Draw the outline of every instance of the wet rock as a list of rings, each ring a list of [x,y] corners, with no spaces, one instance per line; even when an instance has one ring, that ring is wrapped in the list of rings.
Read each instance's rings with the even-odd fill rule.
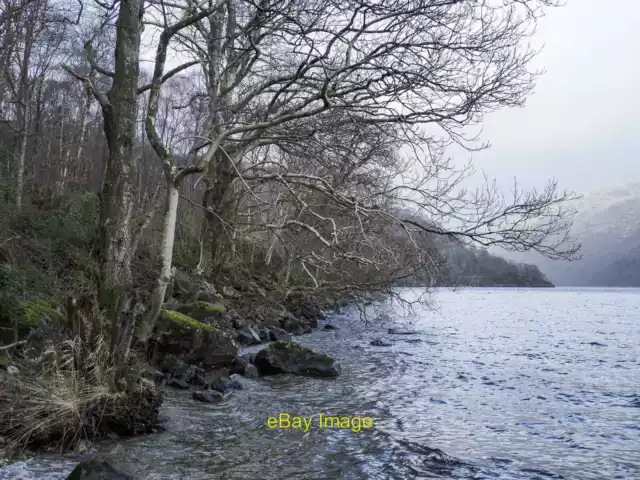
[[[163,359],[159,366],[162,371],[168,378],[180,380],[187,383],[198,385],[202,384],[201,380],[205,373],[203,369],[195,365],[190,364],[179,358],[173,355],[166,355]]]
[[[388,334],[397,335],[411,335],[418,334],[422,333],[422,332],[414,330],[406,330],[398,328],[389,328],[388,330]]]
[[[234,388],[231,380],[227,376],[223,376],[218,378],[212,382],[208,384],[209,389],[219,392],[223,394],[231,392]]]
[[[217,391],[194,391],[191,397],[195,400],[206,403],[217,403],[224,399],[224,395]]]
[[[294,335],[301,335],[305,333],[310,333],[312,330],[309,324],[292,316],[289,316],[282,320],[282,326],[285,331],[290,333]]]
[[[326,355],[315,353],[310,349],[291,341],[279,341],[271,344],[256,354],[254,363],[261,375],[267,375],[281,373],[288,373],[305,376],[320,377],[335,377],[339,375],[341,370],[339,364],[333,359]]]
[[[250,352],[248,353],[246,353],[240,356],[245,362],[250,364],[254,364],[255,360],[256,353]]]
[[[261,341],[262,342],[266,342],[270,341],[271,337],[271,333],[269,329],[267,328],[261,328],[259,331],[259,337]]]
[[[242,375],[248,378],[259,378],[260,375],[258,370],[256,366],[252,364],[247,364],[244,368]]]
[[[185,381],[179,378],[172,378],[167,382],[167,386],[170,387],[178,389],[183,389],[181,390],[189,389],[189,384]]]
[[[230,370],[225,368],[220,368],[222,369],[217,369],[207,373],[203,380],[203,384],[209,388],[216,383],[222,378],[228,377]]]
[[[284,340],[286,341],[291,340],[291,335],[284,330],[284,329],[277,327],[272,327],[269,329],[270,333],[270,341],[279,341]]]
[[[382,339],[378,338],[379,339],[375,339],[372,341],[370,343],[371,346],[384,347],[389,347],[393,345],[393,344]]]
[[[244,328],[237,332],[238,336],[238,342],[243,345],[253,345],[262,343],[260,336],[256,330],[250,326]]]
[[[134,480],[133,476],[117,469],[107,462],[96,458],[84,461],[78,464],[70,474],[66,478],[66,480]]]
[[[274,328],[272,327],[281,328],[282,326],[282,322],[286,315],[281,311],[272,308],[268,308],[259,316],[261,317],[260,322],[263,327]]]
[[[325,324],[324,327],[325,330],[338,330],[338,327],[337,327],[332,324]]]

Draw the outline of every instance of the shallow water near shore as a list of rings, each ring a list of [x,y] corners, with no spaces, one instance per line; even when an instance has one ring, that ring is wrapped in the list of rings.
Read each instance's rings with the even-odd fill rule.
[[[169,392],[162,411],[167,432],[97,445],[98,452],[142,479],[346,479],[564,479],[569,480],[640,479],[640,289],[471,289],[438,291],[433,298],[434,310],[418,310],[410,325],[387,308],[388,320],[365,325],[353,309],[327,319],[340,330],[319,331],[295,339],[302,344],[335,357],[342,364],[342,375],[334,381],[285,376],[243,381],[246,386],[220,405],[204,405],[191,400],[189,392]],[[307,431],[267,428],[267,419],[282,412],[316,419],[320,415],[373,417],[374,427],[358,431],[319,428],[316,420]],[[0,468],[0,479],[65,479],[78,457],[46,455]],[[394,325],[417,332],[409,335],[391,335],[386,331]],[[369,342],[377,337],[394,344],[390,347],[373,347]],[[403,295],[411,300],[419,292],[405,289]]]

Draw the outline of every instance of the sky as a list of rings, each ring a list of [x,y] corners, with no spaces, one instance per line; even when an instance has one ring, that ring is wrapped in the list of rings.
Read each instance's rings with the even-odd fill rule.
[[[533,62],[534,69],[543,69],[547,72],[538,80],[536,89],[522,108],[498,110],[485,118],[481,138],[491,143],[491,149],[471,154],[460,152],[460,159],[472,158],[476,171],[483,171],[491,178],[496,178],[500,187],[509,188],[515,176],[523,187],[543,187],[551,177],[557,179],[561,188],[584,194],[640,179],[640,0],[566,0],[565,6],[548,10],[531,42],[534,47],[542,46],[542,50]]]

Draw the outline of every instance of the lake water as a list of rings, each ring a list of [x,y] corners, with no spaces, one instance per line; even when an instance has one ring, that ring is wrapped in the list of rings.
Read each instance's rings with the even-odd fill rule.
[[[296,340],[339,359],[344,373],[336,380],[323,380],[286,376],[244,381],[246,387],[221,405],[210,406],[193,402],[187,393],[170,393],[163,410],[167,432],[98,446],[100,452],[143,479],[403,479],[560,479],[575,480],[640,479],[640,289],[556,289],[471,289],[435,292],[432,310],[418,309],[414,318],[402,318],[389,307],[369,308],[370,319],[383,312],[377,321],[365,327],[357,313],[348,310],[329,319],[340,330],[316,332]],[[368,416],[374,419],[373,428],[359,431],[318,428],[315,422],[308,431],[268,429],[267,418],[282,412],[303,416]],[[73,465],[74,457],[49,456],[16,463],[0,470],[0,479],[63,479]],[[410,320],[413,335],[389,335],[387,329]],[[370,341],[379,338],[394,344],[390,347],[372,347]],[[414,300],[418,292],[406,289],[403,297]]]

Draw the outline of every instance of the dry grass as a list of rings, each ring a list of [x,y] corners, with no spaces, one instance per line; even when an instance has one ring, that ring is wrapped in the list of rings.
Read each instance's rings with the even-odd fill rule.
[[[56,346],[50,345],[39,358],[15,364],[19,372],[13,375],[7,374],[0,388],[0,436],[5,436],[12,451],[21,451],[28,447],[43,447],[61,450],[77,449],[81,445],[107,433],[116,427],[126,433],[128,419],[135,422],[137,405],[146,397],[158,397],[154,384],[138,376],[129,385],[135,385],[134,389],[119,388],[115,368],[111,365],[105,340],[100,336],[89,351],[77,337]],[[128,374],[133,375],[133,371],[129,369]]]

